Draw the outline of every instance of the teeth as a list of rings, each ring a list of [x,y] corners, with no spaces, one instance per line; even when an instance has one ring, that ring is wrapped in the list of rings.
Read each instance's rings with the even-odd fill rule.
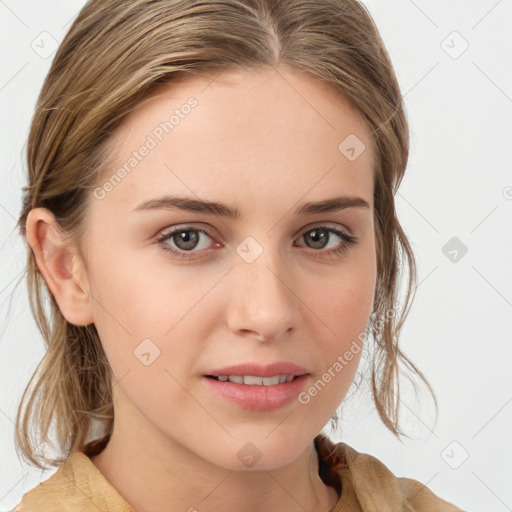
[[[292,381],[295,377],[292,375],[278,375],[271,377],[245,376],[237,376],[233,375],[229,376],[221,376],[223,375],[215,377],[220,381],[229,381],[234,383],[250,385],[262,385],[269,386]]]

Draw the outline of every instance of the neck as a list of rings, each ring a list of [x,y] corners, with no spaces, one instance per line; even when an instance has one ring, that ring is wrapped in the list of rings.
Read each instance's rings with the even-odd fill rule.
[[[206,509],[212,512],[230,510],[244,510],[248,512],[307,511],[330,512],[340,498],[335,489],[324,484],[318,473],[318,455],[313,443],[290,464],[274,470],[234,471],[217,466],[191,452],[186,448],[166,438],[164,442],[146,437],[138,431],[116,430],[116,421],[111,438],[105,449],[90,459],[110,483],[136,512],[167,512],[173,510],[181,510],[193,512]]]

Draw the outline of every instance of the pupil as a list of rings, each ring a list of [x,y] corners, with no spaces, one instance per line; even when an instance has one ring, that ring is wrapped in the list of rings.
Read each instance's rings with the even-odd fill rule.
[[[310,232],[310,238],[314,240],[312,241],[317,244],[316,248],[323,248],[325,245],[327,241],[328,237],[325,230],[315,229]]]
[[[182,250],[193,249],[197,243],[198,239],[198,234],[191,230],[185,230],[177,233],[178,236],[177,240],[174,240],[177,246]]]

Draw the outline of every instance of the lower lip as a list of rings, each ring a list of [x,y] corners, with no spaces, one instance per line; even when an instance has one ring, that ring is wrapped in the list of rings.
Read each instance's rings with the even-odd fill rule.
[[[299,393],[303,390],[305,383],[309,376],[308,374],[299,376],[292,381],[270,386],[260,385],[248,385],[235,383],[228,381],[220,381],[207,377],[203,377],[213,391],[242,408],[247,410],[264,412],[278,409],[294,401]]]

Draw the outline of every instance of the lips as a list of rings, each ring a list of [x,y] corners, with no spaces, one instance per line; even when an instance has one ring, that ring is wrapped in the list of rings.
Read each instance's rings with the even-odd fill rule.
[[[209,390],[222,399],[234,404],[240,408],[256,412],[269,412],[293,403],[297,396],[303,389],[309,378],[310,372],[305,368],[293,363],[283,361],[265,365],[251,362],[228,366],[210,371],[203,375],[203,381]]]
[[[211,376],[207,376],[207,377],[223,382],[229,381],[235,383],[249,385],[263,385],[265,386],[281,384],[294,380],[298,376],[290,375],[278,375],[271,377],[245,376],[231,375],[228,376],[220,375],[217,377]]]
[[[296,401],[298,395],[302,392],[311,375],[307,373],[299,376],[295,376],[292,381],[271,385],[249,385],[228,381],[221,381],[211,377],[203,376],[202,381],[212,394],[212,396],[235,405],[239,408],[256,412],[269,412],[290,405]]]
[[[242,363],[244,364],[233,365],[209,371],[205,376],[208,377],[212,377],[227,376],[225,377],[235,376],[244,377],[249,376],[265,378],[279,376],[292,376],[294,377],[310,373],[305,368],[290,362],[280,362],[264,365],[252,362]]]

